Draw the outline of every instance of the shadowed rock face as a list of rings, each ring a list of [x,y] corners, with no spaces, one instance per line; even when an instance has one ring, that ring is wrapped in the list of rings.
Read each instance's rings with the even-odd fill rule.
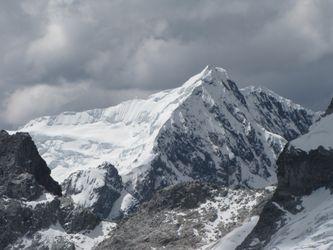
[[[39,230],[48,228],[53,224],[60,223],[66,232],[73,233],[88,229],[92,229],[99,223],[99,219],[87,209],[75,207],[72,200],[67,197],[60,197],[62,194],[60,185],[50,177],[50,170],[47,166],[44,160],[40,157],[35,145],[28,133],[17,133],[14,135],[10,135],[5,131],[0,131],[0,249],[12,249],[9,244],[12,244],[21,237],[25,236],[29,237]],[[53,199],[39,203],[37,199],[47,192],[57,196]],[[30,205],[30,201],[34,201],[36,205]],[[44,248],[31,248],[34,249],[46,249]]]
[[[317,150],[312,150],[308,153],[300,150],[298,150],[291,146],[290,148],[286,147],[284,151],[280,156],[277,162],[278,166],[278,186],[277,191],[297,196],[309,195],[315,190],[321,187],[333,188],[333,170],[332,166],[333,162],[333,151],[320,146]]]
[[[313,192],[321,188],[327,188],[332,190],[333,186],[333,150],[319,145],[316,149],[311,150],[307,152],[295,147],[292,142],[287,144],[277,161],[278,169],[277,173],[278,185],[275,193],[272,198],[265,206],[258,222],[254,229],[237,249],[240,250],[249,249],[253,250],[271,248],[274,244],[283,242],[283,237],[287,237],[285,233],[282,237],[278,232],[286,232],[290,230],[290,226],[296,222],[292,221],[293,216],[297,218],[298,214],[305,208],[302,206],[304,197],[310,197]],[[333,99],[325,113],[324,116],[333,114]],[[300,215],[303,219],[311,216],[305,213]],[[321,223],[319,219],[313,223],[320,227]],[[319,243],[319,238],[313,239],[314,243]],[[325,239],[323,235],[321,241],[324,243]],[[310,231],[317,232],[314,227]],[[307,237],[307,234],[300,237]],[[297,239],[294,235],[292,239]],[[316,213],[315,208],[312,212]],[[315,217],[320,218],[319,214]],[[328,214],[326,214],[326,219],[328,218]],[[301,223],[298,219],[297,223]],[[312,217],[311,221],[315,220]]]
[[[115,201],[120,197],[120,194],[123,189],[122,179],[119,175],[117,170],[111,163],[105,162],[94,169],[82,170],[75,172],[68,177],[62,184],[64,192],[64,195],[69,196],[83,195],[83,197],[89,197],[91,201],[83,200],[78,201],[79,205],[83,206],[90,209],[93,213],[102,218],[106,218],[109,214]],[[93,173],[98,173],[100,178],[101,179],[96,179]],[[89,188],[85,187],[89,185]]]
[[[45,162],[40,156],[34,143],[28,133],[17,133],[13,135],[9,135],[6,131],[0,131],[0,196],[5,196],[12,198],[32,200],[37,198],[42,194],[43,189],[55,195],[60,196],[62,195],[60,185],[50,177],[51,170],[47,166]]]
[[[24,236],[29,237],[33,236],[33,234],[42,229],[46,229],[55,224],[59,223],[67,233],[76,233],[85,230],[91,230],[99,223],[99,219],[92,213],[88,210],[83,208],[76,208],[71,199],[64,197],[56,198],[49,202],[38,204],[34,207],[32,207],[19,200],[7,198],[7,199],[0,198],[0,249],[12,249],[10,244],[15,243],[19,238]],[[31,248],[34,249],[46,249],[44,248]]]

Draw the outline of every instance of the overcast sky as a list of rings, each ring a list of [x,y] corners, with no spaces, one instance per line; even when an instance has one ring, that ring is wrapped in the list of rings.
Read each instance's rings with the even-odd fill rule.
[[[144,97],[159,90],[176,87],[210,63],[227,69],[229,76],[237,82],[239,86],[254,85],[266,86],[278,93],[314,110],[324,109],[333,95],[333,0],[323,0],[270,0],[243,1],[235,0],[201,0],[76,0],[11,0],[0,2],[0,126],[4,128],[15,128],[36,117],[68,110],[82,110],[113,105],[123,100],[136,97]]]

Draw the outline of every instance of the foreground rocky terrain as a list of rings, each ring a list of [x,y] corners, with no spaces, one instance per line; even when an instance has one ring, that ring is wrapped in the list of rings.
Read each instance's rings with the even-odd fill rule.
[[[73,201],[67,197],[62,197],[61,186],[50,177],[50,171],[45,162],[39,155],[37,149],[29,135],[24,133],[18,133],[11,135],[4,131],[0,131],[0,176],[1,180],[0,189],[1,194],[0,199],[0,249],[19,249],[23,248],[30,249],[38,249],[41,243],[36,239],[32,240],[29,246],[24,241],[23,237],[33,237],[40,230],[47,229],[56,224],[61,225],[64,230],[69,233],[75,233],[84,230],[92,229],[99,223],[99,219],[87,209],[75,207]],[[56,249],[64,249],[63,245],[68,249],[74,248],[74,244],[61,238],[52,241],[51,248]]]
[[[180,184],[158,191],[149,202],[143,203],[137,212],[125,220],[123,220],[111,234],[111,237],[105,240],[96,247],[96,249],[148,249],[152,248],[161,249],[197,249],[217,240],[224,235],[240,225],[246,219],[253,216],[259,215],[264,205],[273,193],[274,187],[258,190],[253,190],[241,188],[233,189],[224,188],[198,182],[190,182],[192,183]]]

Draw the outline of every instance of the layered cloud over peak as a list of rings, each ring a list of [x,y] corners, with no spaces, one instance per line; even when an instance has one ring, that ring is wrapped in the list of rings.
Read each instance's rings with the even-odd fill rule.
[[[103,1],[75,0],[71,1],[49,0],[32,0],[30,1],[6,1],[0,4],[0,15],[1,41],[0,50],[0,98],[13,100],[2,103],[2,110],[12,108],[7,104],[15,102],[19,109],[24,108],[17,99],[17,92],[34,91],[41,84],[50,89],[55,88],[62,92],[69,88],[79,88],[83,81],[89,83],[90,98],[95,100],[90,107],[85,106],[86,95],[77,95],[74,101],[70,99],[58,104],[58,112],[66,109],[75,110],[113,105],[113,98],[98,93],[107,93],[121,100],[137,95],[144,96],[149,92],[178,86],[183,80],[197,72],[205,65],[210,64],[222,65],[227,68],[236,80],[244,85],[251,84],[264,85],[309,107],[322,110],[333,93],[330,80],[332,64],[333,32],[331,27],[332,17],[330,11],[333,7],[330,1],[263,1],[250,2],[242,0],[232,1],[198,1],[182,3],[175,1]],[[23,119],[13,119],[4,114],[1,118],[3,123],[20,124]],[[42,112],[36,111],[30,113],[30,120],[35,114],[51,114],[53,109],[46,109]],[[55,91],[53,98],[57,98],[59,92]],[[66,103],[72,104],[69,108]]]

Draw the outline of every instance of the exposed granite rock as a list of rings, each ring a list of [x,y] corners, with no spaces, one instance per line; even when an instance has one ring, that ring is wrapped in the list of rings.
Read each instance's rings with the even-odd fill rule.
[[[333,170],[332,166],[333,162],[333,151],[320,146],[317,150],[312,150],[308,153],[297,149],[291,146],[286,148],[280,156],[277,162],[278,166],[278,186],[277,191],[297,196],[308,195],[313,191],[320,187],[333,187]]]
[[[70,242],[63,237],[59,237],[59,236],[55,238],[53,242],[50,250],[60,250],[58,249],[65,250],[74,250],[76,249],[74,243]]]
[[[191,209],[197,207],[201,203],[202,203],[213,196],[212,189],[213,191],[213,186],[209,185],[199,182],[192,182],[185,184],[179,184],[172,186],[166,188],[156,192],[156,193],[150,202],[145,203],[142,207],[145,209],[148,209],[148,211],[166,209],[172,209],[176,208],[187,209]]]
[[[10,248],[10,244],[12,244],[19,238],[23,236],[29,237],[39,230],[48,228],[51,225],[59,222],[66,232],[71,233],[92,229],[99,223],[99,219],[92,213],[86,209],[74,206],[73,201],[69,198],[61,197],[61,186],[50,177],[50,171],[45,162],[39,155],[37,150],[29,134],[25,133],[18,133],[11,135],[4,131],[0,131],[0,249]],[[39,202],[37,199],[46,193],[47,191],[56,196],[48,201]]]
[[[167,218],[167,213],[170,209],[193,208],[197,206],[211,196],[212,188],[205,184],[197,182],[194,183],[180,184],[166,188],[155,193],[150,201],[143,203],[139,210],[126,220],[122,221],[119,226],[110,239],[104,241],[95,248],[98,249],[143,249],[147,249],[151,247],[169,249],[194,249],[196,244],[200,241],[200,237],[198,237],[190,231],[188,237],[181,237],[176,233],[180,225],[165,222]],[[191,228],[196,228],[196,225],[191,224]]]
[[[114,203],[120,196],[121,191],[123,190],[123,186],[122,179],[119,175],[117,170],[112,164],[105,162],[96,168],[92,169],[82,170],[75,172],[68,177],[62,184],[63,189],[66,196],[78,196],[83,197],[77,201],[79,206],[82,206],[90,209],[94,213],[101,218],[105,218],[109,215],[111,210]]]
[[[28,133],[17,133],[13,135],[9,135],[6,131],[0,131],[0,197],[5,196],[13,198],[33,200],[39,197],[42,193],[44,189],[49,192],[55,195],[61,196],[61,188],[59,184],[51,178],[50,171],[45,162],[40,156],[34,143]]]
[[[256,107],[255,112],[258,113],[254,115],[254,119],[258,121],[266,130],[280,135],[284,137],[288,141],[292,140],[303,134],[307,133],[309,128],[318,117],[319,119],[319,114],[316,114],[304,108],[295,106],[293,109],[292,106],[285,104],[289,101],[282,102],[279,96],[273,92],[268,89],[259,87],[250,87],[244,89],[246,99],[248,103]]]
[[[95,226],[101,221],[88,209],[84,208],[75,206],[71,198],[65,197],[61,199],[60,207],[58,211],[58,219],[61,225],[67,233],[75,233],[84,230],[91,230],[95,228]]]
[[[3,249],[10,244],[14,243],[19,237],[25,236],[30,237],[39,230],[48,228],[53,224],[59,223],[67,233],[76,233],[83,230],[91,230],[99,223],[99,219],[92,213],[89,210],[81,208],[75,208],[73,202],[68,198],[56,198],[49,202],[38,204],[35,206],[30,206],[24,202],[14,199],[8,199],[0,198],[0,249]]]
[[[29,250],[75,250],[75,244],[64,237],[62,236],[55,236],[49,244],[41,240],[41,235],[37,233],[33,237],[30,244],[28,246],[23,244],[18,244],[14,246],[10,246],[9,249],[14,250],[18,250],[22,249]]]

